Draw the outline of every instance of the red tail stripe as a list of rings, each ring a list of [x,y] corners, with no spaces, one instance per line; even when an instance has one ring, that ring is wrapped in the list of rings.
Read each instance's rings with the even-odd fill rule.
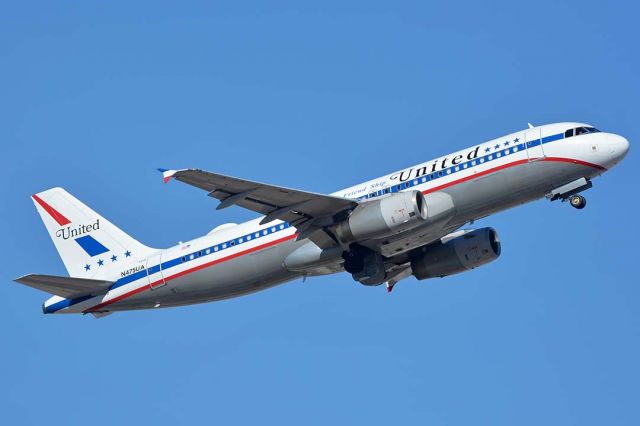
[[[68,219],[55,209],[44,201],[37,195],[33,194],[32,197],[60,226],[63,226],[72,223]]]

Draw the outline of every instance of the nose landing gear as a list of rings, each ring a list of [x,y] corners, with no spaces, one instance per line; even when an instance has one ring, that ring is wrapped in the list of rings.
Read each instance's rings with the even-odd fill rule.
[[[554,189],[545,195],[547,198],[552,201],[560,199],[562,202],[569,201],[571,206],[577,209],[583,209],[586,205],[586,199],[577,193],[587,190],[592,187],[592,182],[586,178],[583,177]]]
[[[580,195],[576,194],[577,195],[572,195],[569,199],[570,205],[575,208],[578,209],[583,209],[586,205],[586,198]]]

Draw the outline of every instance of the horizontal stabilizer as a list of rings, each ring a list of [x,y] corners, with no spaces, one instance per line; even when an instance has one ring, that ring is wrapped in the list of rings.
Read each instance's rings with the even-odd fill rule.
[[[95,295],[106,292],[113,282],[109,281],[89,279],[55,276],[50,275],[31,274],[15,279],[16,282],[47,292],[51,294],[67,298],[91,295]]]

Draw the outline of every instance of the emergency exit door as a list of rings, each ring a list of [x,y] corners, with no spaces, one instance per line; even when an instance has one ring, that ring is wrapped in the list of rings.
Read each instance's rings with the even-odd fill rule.
[[[545,157],[544,150],[542,142],[541,133],[541,129],[537,128],[529,130],[525,132],[525,144],[529,161],[534,161],[541,160]]]
[[[153,290],[166,285],[163,275],[161,259],[162,255],[160,253],[159,255],[153,256],[147,259],[147,276],[149,284],[151,290]]]

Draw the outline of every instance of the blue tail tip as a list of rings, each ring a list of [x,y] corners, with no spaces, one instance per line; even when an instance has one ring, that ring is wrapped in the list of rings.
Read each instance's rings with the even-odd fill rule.
[[[163,173],[169,170],[170,169],[161,168],[157,168],[158,171],[162,173]]]

